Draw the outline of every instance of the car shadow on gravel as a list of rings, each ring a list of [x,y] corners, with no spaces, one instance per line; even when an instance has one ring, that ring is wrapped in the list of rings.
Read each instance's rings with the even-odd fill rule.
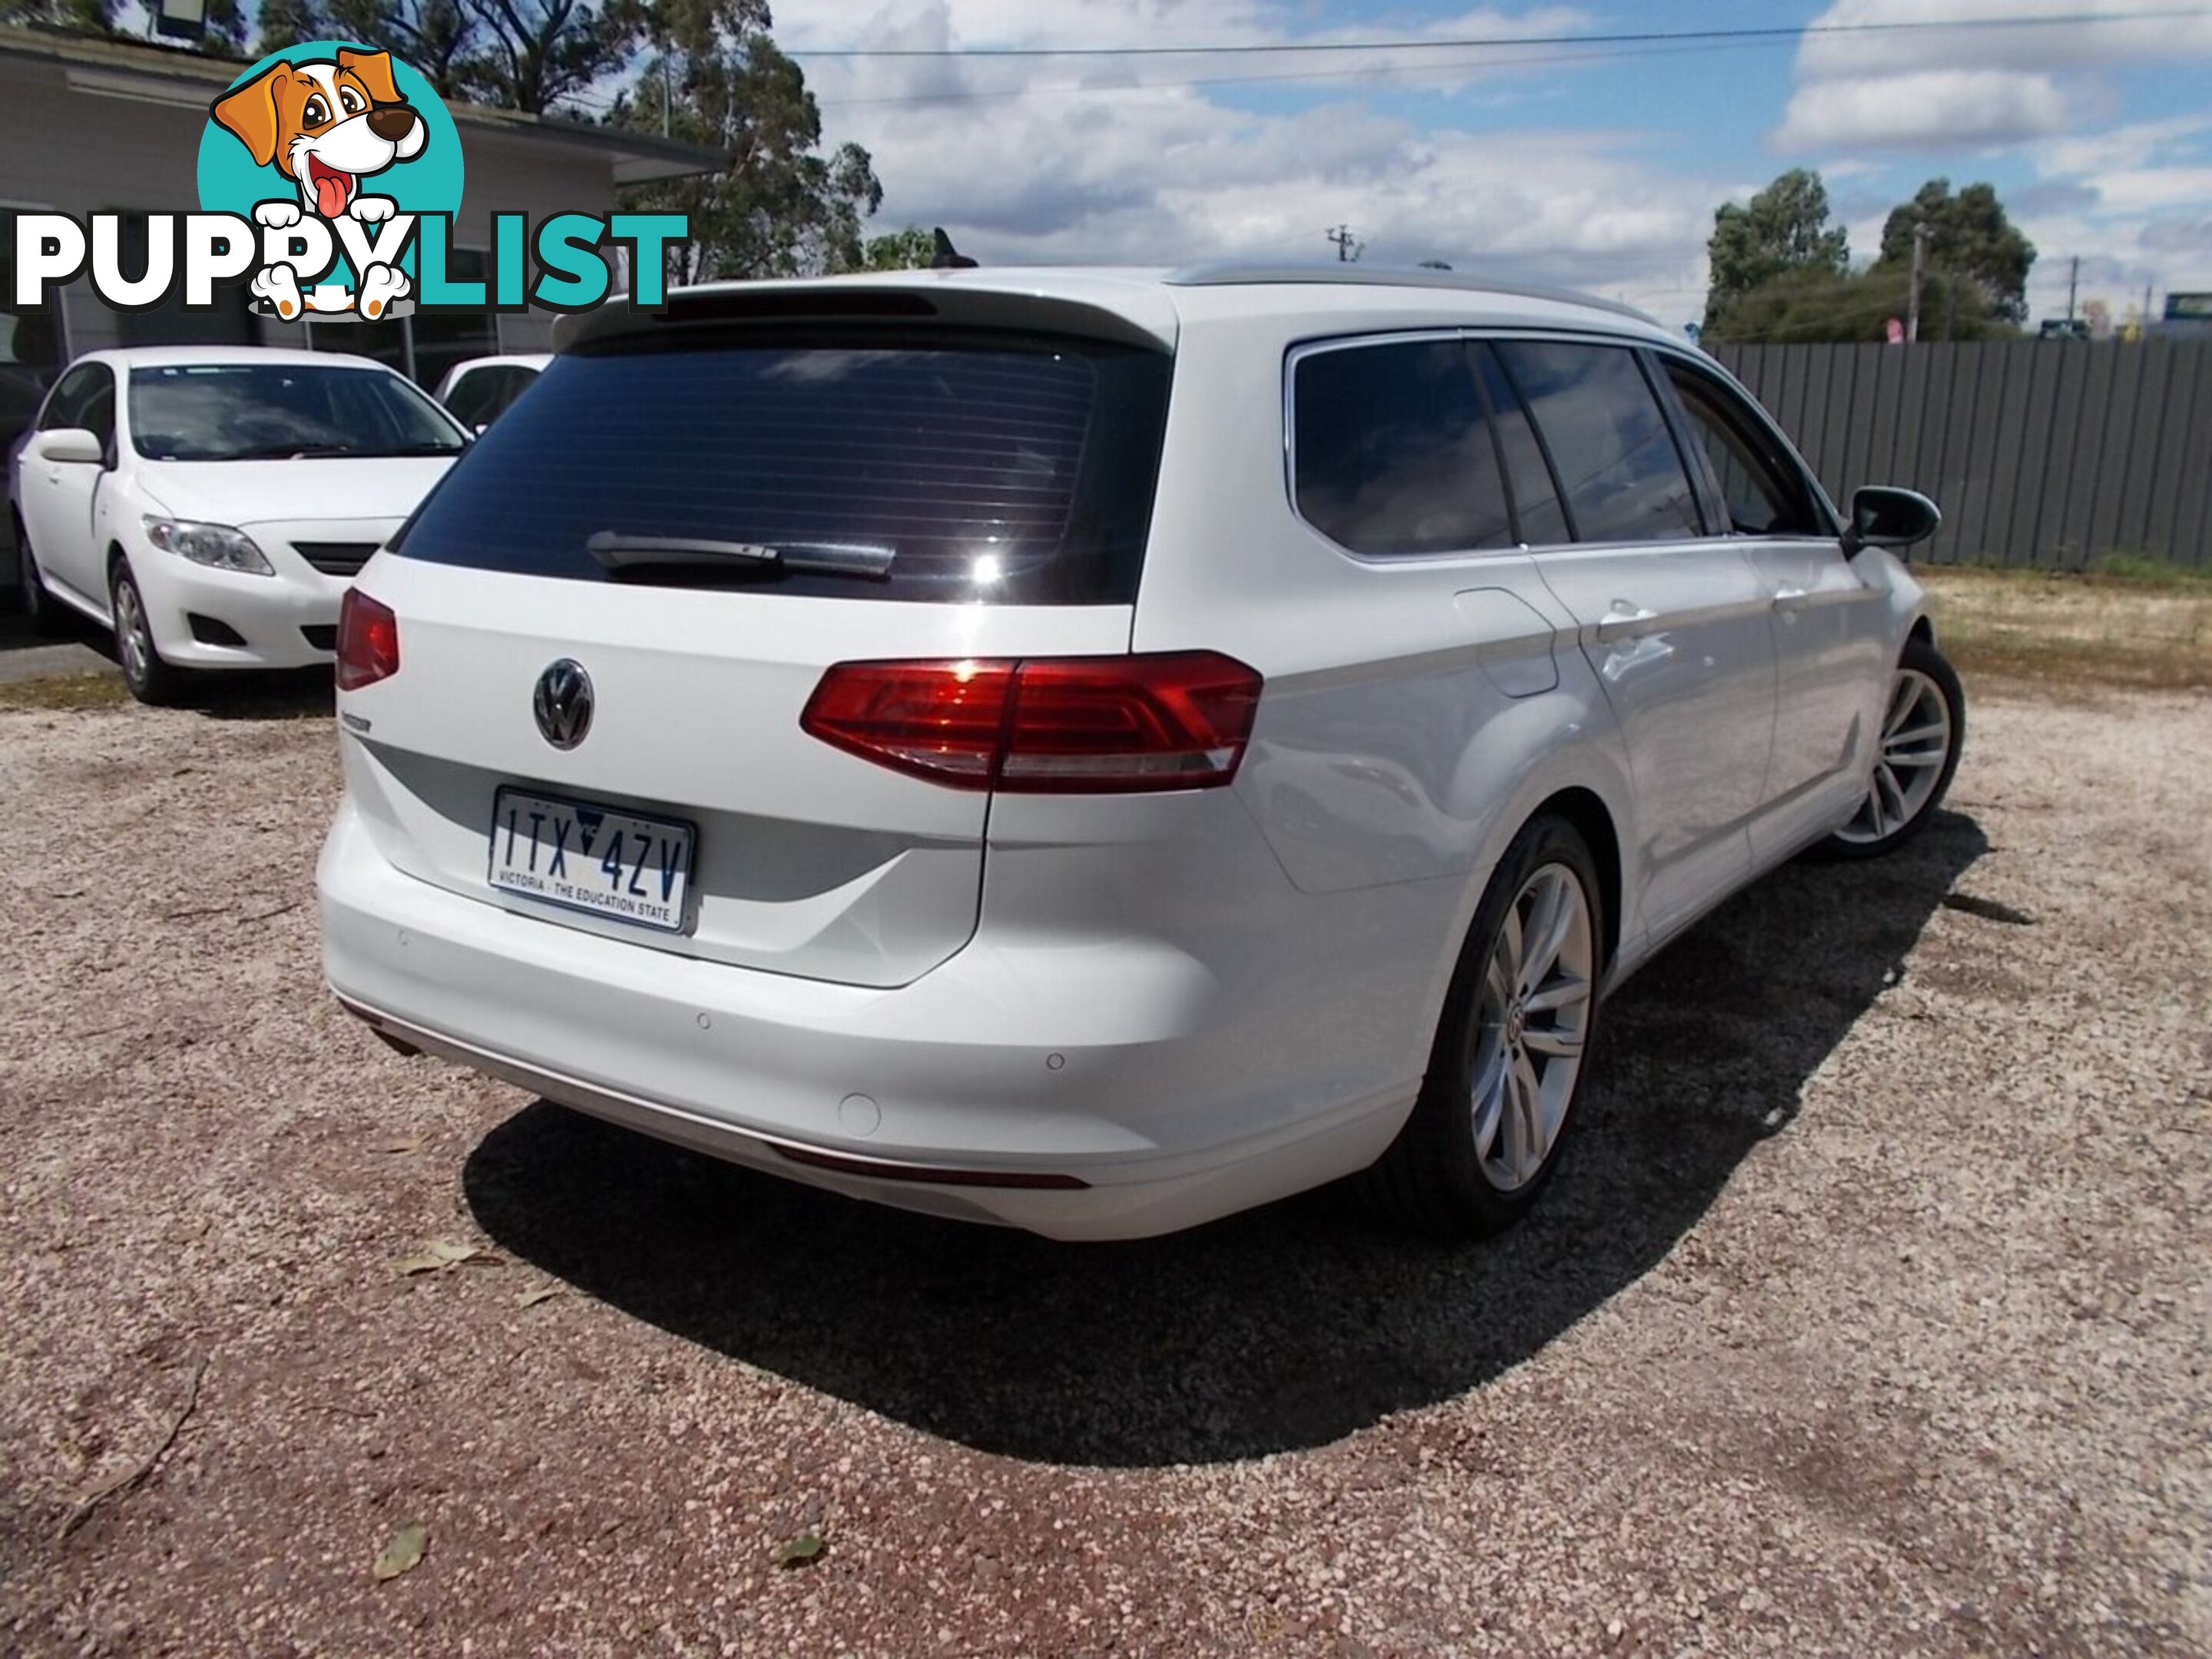
[[[1973,821],[1948,811],[1908,850],[1878,865],[1790,865],[1740,896],[1669,948],[1609,1004],[1577,1134],[1544,1200],[1521,1227],[1486,1244],[1452,1249],[1397,1236],[1363,1219],[1335,1188],[1174,1237],[1127,1244],[1075,1246],[879,1209],[743,1170],[537,1102],[485,1135],[465,1168],[466,1200],[499,1248],[673,1335],[975,1449],[1049,1462],[1142,1467],[1248,1457],[1326,1443],[1396,1410],[1455,1397],[1529,1357],[1662,1260],[1712,1202],[1747,1152],[1793,1121],[1803,1084],[1902,966],[1923,924],[1988,844]]]

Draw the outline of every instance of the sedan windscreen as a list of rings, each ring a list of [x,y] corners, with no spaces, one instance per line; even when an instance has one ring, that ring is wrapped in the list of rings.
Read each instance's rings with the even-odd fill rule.
[[[145,459],[179,461],[220,461],[313,457],[387,457],[458,453],[467,441],[423,394],[396,375],[377,369],[288,362],[158,365],[132,368],[128,387],[132,446]]]
[[[1072,338],[904,333],[854,334],[736,334],[706,343],[563,355],[477,444],[392,545],[403,556],[498,571],[592,581],[730,588],[848,598],[1044,605],[1127,603],[1134,598],[1164,434],[1171,360],[1163,353]]]

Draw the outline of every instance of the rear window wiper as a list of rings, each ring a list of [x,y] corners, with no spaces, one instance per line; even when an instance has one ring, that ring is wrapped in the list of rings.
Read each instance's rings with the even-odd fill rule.
[[[869,580],[888,579],[896,555],[894,549],[874,544],[818,542],[795,542],[771,544],[693,538],[637,535],[603,530],[587,538],[586,549],[601,566],[611,571],[645,568],[715,567],[756,570],[763,574],[780,572],[835,574]]]

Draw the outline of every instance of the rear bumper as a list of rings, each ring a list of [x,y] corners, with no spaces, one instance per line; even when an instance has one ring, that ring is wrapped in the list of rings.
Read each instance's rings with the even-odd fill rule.
[[[1384,1150],[1411,1102],[1405,1091],[1329,1104],[1285,1102],[1257,1118],[1241,1091],[1238,1025],[1205,966],[1158,941],[1130,940],[1091,949],[993,945],[985,936],[915,983],[894,990],[836,985],[693,959],[560,925],[433,887],[398,872],[375,849],[349,802],[341,809],[319,867],[326,976],[339,998],[393,1037],[590,1113],[764,1170],[876,1201],[1068,1239],[1131,1237],[1176,1231],[1363,1169]]]

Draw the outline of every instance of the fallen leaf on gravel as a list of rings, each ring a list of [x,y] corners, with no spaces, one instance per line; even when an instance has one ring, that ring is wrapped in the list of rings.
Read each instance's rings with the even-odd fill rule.
[[[419,1253],[398,1259],[392,1265],[401,1276],[447,1269],[460,1263],[475,1262],[488,1266],[500,1266],[500,1259],[474,1246],[447,1240],[433,1240],[425,1243]]]
[[[541,1285],[521,1293],[516,1299],[517,1307],[526,1309],[538,1304],[560,1294],[562,1287],[556,1285]]]
[[[372,1571],[377,1581],[386,1581],[410,1571],[422,1561],[427,1548],[428,1529],[421,1524],[411,1524],[401,1528],[392,1534],[377,1559]]]
[[[377,1146],[374,1150],[385,1154],[405,1154],[418,1150],[427,1143],[428,1137],[422,1134],[411,1134],[386,1141]]]
[[[780,1566],[789,1568],[802,1565],[821,1557],[826,1547],[825,1540],[817,1534],[811,1531],[801,1534],[781,1545],[775,1552],[775,1559]]]

